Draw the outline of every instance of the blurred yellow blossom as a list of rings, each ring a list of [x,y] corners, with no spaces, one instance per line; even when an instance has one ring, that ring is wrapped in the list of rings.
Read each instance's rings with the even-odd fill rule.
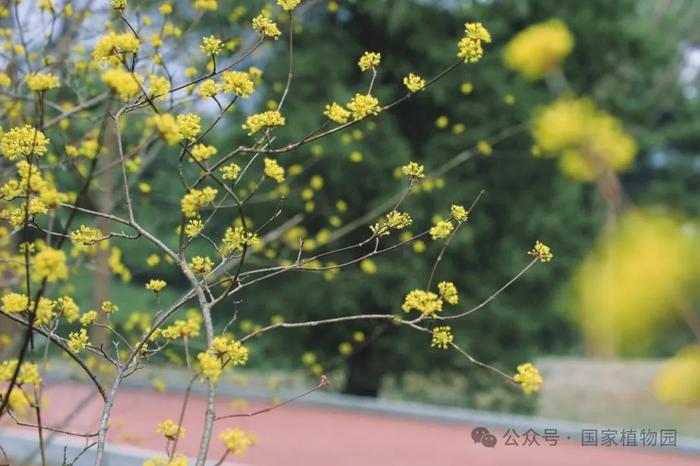
[[[504,59],[507,66],[512,69],[521,73],[529,79],[539,79],[557,69],[564,58],[569,55],[574,45],[574,37],[564,23],[556,18],[532,25],[517,34],[506,46],[504,52]]]

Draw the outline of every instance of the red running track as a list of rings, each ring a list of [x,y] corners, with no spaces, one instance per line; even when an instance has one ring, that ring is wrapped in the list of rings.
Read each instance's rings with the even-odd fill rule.
[[[216,435],[225,428],[236,427],[255,434],[258,441],[238,463],[259,466],[395,466],[453,465],[554,466],[628,465],[643,466],[700,466],[700,458],[685,455],[668,450],[654,451],[632,447],[583,447],[573,442],[561,442],[556,446],[510,446],[498,445],[494,448],[486,448],[471,441],[471,426],[440,423],[302,405],[289,405],[258,416],[217,421],[209,458],[218,460],[225,450]],[[165,441],[155,430],[158,423],[167,418],[177,419],[183,395],[125,388],[120,393],[115,404],[108,441],[162,450]],[[85,403],[85,398],[93,390],[88,386],[70,383],[53,383],[45,391],[48,405],[44,411],[45,425],[57,425],[79,405],[83,406],[81,413],[64,427],[73,431],[90,432],[95,431],[102,405],[101,399],[97,395]],[[203,396],[192,395],[183,424],[187,432],[178,449],[193,458],[196,454],[206,402]],[[231,399],[220,399],[217,405],[217,415],[235,413]],[[261,402],[250,403],[243,411],[248,412],[267,406]],[[498,433],[499,444],[504,442]]]

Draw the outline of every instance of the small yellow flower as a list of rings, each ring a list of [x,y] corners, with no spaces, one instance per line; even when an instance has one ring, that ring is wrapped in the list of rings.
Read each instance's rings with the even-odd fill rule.
[[[407,313],[414,309],[420,311],[425,317],[431,317],[442,311],[442,306],[443,302],[436,293],[422,290],[413,290],[406,295],[404,302],[402,306],[402,310]]]
[[[159,424],[155,432],[163,434],[165,438],[172,441],[178,438],[183,438],[185,433],[185,429],[181,426],[170,419],[167,419]]]
[[[69,337],[67,344],[70,350],[74,353],[79,353],[85,349],[89,343],[89,339],[85,328],[81,328],[78,332],[70,332]]]
[[[451,332],[451,327],[447,326],[437,326],[432,331],[432,338],[431,347],[435,347],[443,349],[447,349],[449,345],[453,342],[454,338]]]
[[[110,69],[103,73],[101,77],[102,81],[119,95],[121,99],[126,101],[140,92],[140,85],[143,81],[143,77],[136,73],[131,73],[127,71],[119,69]]]
[[[60,82],[57,77],[50,73],[32,73],[25,76],[25,81],[31,90],[37,92],[43,92],[52,89],[60,87]]]
[[[353,99],[347,104],[347,108],[351,111],[354,120],[359,120],[371,115],[376,115],[381,112],[381,108],[379,105],[379,100],[375,97],[369,94],[361,94],[357,93]]]
[[[47,152],[47,147],[49,143],[49,139],[45,137],[44,133],[30,125],[25,125],[21,127],[15,127],[11,129],[3,135],[0,141],[0,149],[8,160],[12,161],[20,157],[30,157],[31,155],[42,156]]]
[[[411,162],[401,168],[402,174],[409,177],[414,180],[423,178],[425,177],[424,172],[424,166],[419,164],[416,162]]]
[[[482,140],[477,143],[477,147],[478,151],[484,155],[488,156],[492,154],[493,150],[492,146],[486,141]]]
[[[176,116],[176,124],[179,130],[181,137],[186,140],[195,140],[200,132],[201,130],[200,121],[201,123],[201,117],[193,113],[187,113]]]
[[[411,73],[403,78],[403,83],[410,92],[415,93],[425,88],[426,82],[424,79],[417,75]]]
[[[370,259],[365,259],[360,262],[360,267],[363,272],[369,275],[377,274],[376,273],[378,268],[377,267],[376,263]]]
[[[250,78],[248,73],[237,71],[226,71],[222,74],[223,88],[224,92],[231,92],[245,99],[249,97],[254,91],[254,83]]]
[[[449,221],[440,220],[429,230],[429,234],[430,234],[433,240],[442,239],[446,238],[454,229],[454,225]]]
[[[168,285],[165,281],[158,279],[151,279],[145,286],[145,288],[152,291],[156,293],[158,293]]]
[[[20,313],[28,310],[30,305],[30,301],[28,297],[24,294],[11,292],[2,296],[2,311],[9,313]]]
[[[443,301],[449,304],[454,305],[458,303],[459,298],[457,289],[455,285],[451,282],[443,281],[438,284],[438,288],[440,297]]]
[[[277,4],[285,10],[287,11],[291,11],[295,9],[299,4],[301,0],[277,0]]]
[[[379,53],[366,51],[361,57],[358,62],[358,65],[361,71],[366,71],[370,69],[375,69],[379,66],[381,59],[381,54]]]
[[[223,431],[218,437],[224,444],[228,451],[239,457],[245,455],[248,447],[255,444],[255,438],[250,434],[246,434],[244,431],[237,429],[230,428]]]
[[[326,116],[332,121],[339,124],[344,124],[348,122],[351,112],[335,102],[326,105],[325,109],[323,113]]]
[[[86,312],[80,317],[79,321],[82,326],[87,326],[95,322],[97,318],[97,312],[93,310],[91,310]]]
[[[215,36],[211,35],[202,38],[200,46],[200,50],[204,53],[208,55],[216,55],[220,53],[223,49],[223,41]]]
[[[460,223],[468,220],[469,212],[461,205],[452,205],[450,210],[451,218],[455,220]]]
[[[385,236],[390,234],[392,230],[399,230],[407,227],[412,224],[412,218],[408,213],[396,211],[395,210],[390,212],[370,227],[372,233],[377,236]]]
[[[264,14],[261,14],[252,19],[252,26],[254,30],[264,37],[270,37],[276,39],[282,34],[277,26],[277,25]]]
[[[199,95],[204,98],[210,98],[216,96],[223,88],[223,86],[212,79],[208,79],[203,81],[200,87],[199,91]]]
[[[204,275],[212,271],[213,265],[213,261],[209,257],[205,256],[196,256],[190,261],[189,265],[190,269],[196,274]]]
[[[160,262],[160,257],[156,254],[152,254],[147,257],[146,262],[149,267],[153,267],[157,266]]]
[[[249,131],[248,135],[254,134],[264,128],[276,127],[285,125],[286,121],[279,111],[271,110],[247,117],[246,122],[242,127]]]
[[[210,351],[202,352],[197,355],[201,368],[202,375],[213,383],[217,383],[222,371],[222,365],[221,360]]]
[[[281,183],[285,181],[284,173],[284,168],[279,165],[275,159],[265,158],[264,161],[265,166],[264,171],[265,176],[269,177],[275,180],[276,182]]]
[[[534,256],[540,260],[540,262],[550,262],[553,258],[553,254],[551,251],[550,247],[544,244],[537,240],[534,247],[528,254]]]
[[[465,23],[465,36],[458,42],[458,57],[464,59],[465,63],[469,62],[473,63],[479,61],[483,55],[483,51],[482,42],[491,43],[491,38],[489,32],[485,29],[481,23]]]
[[[543,380],[537,368],[536,368],[530,363],[525,363],[517,366],[517,373],[513,376],[513,380],[520,385],[526,395],[528,395],[539,390],[543,382]]]
[[[68,268],[66,264],[66,256],[64,252],[60,250],[48,247],[34,255],[33,261],[34,275],[39,281],[44,279],[48,282],[51,283],[68,278]]]

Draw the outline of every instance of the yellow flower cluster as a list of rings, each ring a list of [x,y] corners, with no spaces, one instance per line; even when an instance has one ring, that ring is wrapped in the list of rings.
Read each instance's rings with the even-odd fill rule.
[[[182,139],[187,140],[195,140],[201,131],[200,121],[201,123],[201,117],[193,113],[188,113],[184,114],[181,114],[176,117],[176,122]]]
[[[25,125],[21,127],[15,127],[11,129],[3,135],[0,141],[0,149],[8,160],[12,161],[19,157],[29,157],[32,155],[43,156],[47,151],[47,147],[49,143],[49,139],[39,130],[30,125]]]
[[[156,432],[162,434],[167,439],[173,441],[178,438],[183,438],[185,434],[185,428],[176,423],[170,419],[166,419],[166,420],[158,424]]]
[[[213,383],[217,382],[223,370],[221,360],[214,354],[210,350],[205,352],[202,352],[197,355],[200,365],[202,375]]]
[[[1,299],[2,303],[2,310],[7,313],[20,313],[25,311],[30,308],[30,300],[28,296],[24,294],[14,293],[16,292],[10,292],[3,295]]]
[[[224,256],[228,256],[245,245],[252,246],[258,244],[260,240],[255,233],[247,232],[245,230],[242,226],[228,227],[222,240],[221,253]]]
[[[225,166],[220,169],[222,173],[222,178],[226,180],[233,180],[237,178],[241,170],[240,166],[234,163]]]
[[[157,100],[163,100],[167,99],[170,88],[170,83],[168,79],[164,77],[153,74],[149,75],[149,82],[148,93],[151,98],[155,98]]]
[[[525,363],[517,366],[517,373],[513,376],[513,380],[520,385],[526,395],[528,395],[539,390],[543,382],[543,380],[537,368],[536,368],[530,363]]]
[[[37,387],[42,384],[42,379],[39,373],[39,369],[37,363],[23,362],[21,366],[16,379],[16,383],[21,386],[21,385],[28,384]],[[11,381],[19,363],[17,359],[7,360],[0,364],[0,382],[7,382]]]
[[[553,258],[553,254],[550,247],[544,244],[537,240],[534,247],[528,254],[537,257],[541,262],[550,262]]]
[[[220,53],[223,49],[223,41],[215,36],[211,35],[206,37],[203,37],[200,46],[200,50],[204,53],[208,55],[216,55]]]
[[[463,59],[465,63],[468,62],[474,63],[480,60],[483,55],[483,49],[482,42],[489,43],[491,42],[491,37],[488,31],[481,23],[465,23],[465,34],[458,44],[458,57]]]
[[[569,55],[574,45],[574,37],[564,23],[556,18],[532,25],[520,32],[512,39],[507,44],[504,51],[504,61],[508,67],[520,73],[529,79],[539,79],[557,69],[565,57]]]
[[[461,205],[452,205],[450,211],[451,218],[461,223],[468,220],[469,212]]]
[[[173,115],[166,113],[158,114],[153,116],[148,119],[148,125],[155,128],[161,138],[165,140],[167,144],[172,145],[178,144],[182,137],[181,131],[176,119]]]
[[[248,98],[254,91],[254,84],[248,73],[237,71],[224,71],[221,76],[223,83],[223,90],[226,92],[231,92],[243,98]]]
[[[558,156],[562,171],[573,178],[582,181],[591,181],[608,170],[623,171],[629,167],[634,159],[637,149],[635,141],[625,133],[620,121],[609,114],[597,108],[590,99],[575,99],[565,97],[540,110],[532,121],[532,134],[538,149],[545,155]]]
[[[97,320],[97,313],[95,310],[91,310],[86,312],[80,317],[79,321],[82,326],[87,326],[93,323]]]
[[[110,301],[105,301],[101,303],[101,310],[107,314],[111,314],[115,312],[119,311],[119,307],[115,305]]]
[[[402,174],[411,178],[415,180],[418,179],[424,178],[424,166],[419,164],[416,162],[411,162],[401,168],[401,172]]]
[[[456,286],[451,282],[443,281],[438,284],[439,295],[430,291],[420,290],[413,290],[406,295],[402,306],[402,310],[407,313],[414,309],[420,311],[425,317],[435,317],[443,308],[443,303],[454,305],[458,303],[458,292]]]
[[[299,4],[301,0],[277,0],[277,4],[281,7],[286,11],[291,11],[295,9]]]
[[[33,261],[33,268],[34,278],[38,280],[45,280],[50,283],[68,278],[68,268],[66,264],[66,255],[62,250],[54,249],[50,247],[45,247],[34,256]]]
[[[156,279],[151,279],[145,286],[145,288],[156,293],[158,293],[167,286],[167,284],[164,280]]]
[[[210,159],[214,155],[219,151],[213,146],[202,144],[195,144],[190,151],[190,152],[193,159],[199,162],[204,162]]]
[[[456,286],[451,282],[443,281],[438,284],[439,295],[442,300],[447,303],[453,305],[457,304],[459,300],[458,293]]]
[[[78,332],[71,332],[68,339],[67,344],[69,348],[73,353],[77,354],[84,350],[87,346],[89,342],[89,339],[85,328],[81,328]]]
[[[52,300],[47,298],[41,297],[38,302],[36,309],[36,322],[40,324],[49,324],[55,315],[54,308],[56,303]]]
[[[207,256],[194,256],[188,265],[191,270],[196,274],[203,275],[208,274],[212,269],[214,264],[211,259]]]
[[[426,84],[426,80],[419,76],[412,73],[408,73],[410,74],[403,78],[403,83],[408,90],[412,93],[414,93],[424,89]]]
[[[104,237],[102,233],[99,229],[82,225],[78,229],[71,232],[71,240],[75,243],[79,245],[92,245]]]
[[[283,126],[286,122],[285,118],[276,110],[271,110],[248,116],[244,125],[242,125],[243,129],[247,129],[249,131],[248,135],[254,134],[264,128]]]
[[[261,14],[253,18],[252,23],[252,28],[262,36],[265,37],[270,37],[276,39],[281,35],[281,33],[277,25],[267,16],[263,12]]]
[[[189,193],[185,194],[181,201],[181,208],[184,215],[189,218],[198,216],[198,210],[213,203],[218,192],[215,188],[206,187],[202,189],[191,189]]]
[[[452,231],[454,230],[454,226],[451,221],[447,220],[439,220],[434,226],[430,228],[429,233],[433,240],[443,239],[449,236]]]
[[[119,95],[121,99],[126,101],[130,98],[138,94],[140,90],[140,85],[143,81],[143,77],[137,73],[133,73],[120,69],[110,69],[102,74],[101,78],[104,83]]]
[[[447,349],[449,345],[453,342],[454,338],[450,326],[437,326],[432,331],[432,338],[431,347],[435,347],[443,349]]]
[[[285,180],[285,172],[284,168],[279,165],[276,160],[268,158],[264,158],[264,175],[274,180],[278,183],[283,183]]]
[[[105,61],[113,65],[117,65],[123,61],[122,55],[126,53],[134,53],[139,49],[140,45],[139,39],[129,32],[118,34],[111,30],[107,35],[101,37],[98,41],[93,52],[92,56],[95,61]]]
[[[79,308],[73,299],[69,296],[64,296],[57,299],[55,305],[56,303],[56,312],[64,317],[68,323],[71,323],[78,319],[80,312]]]
[[[26,75],[24,79],[28,86],[32,91],[39,92],[43,92],[52,89],[60,87],[60,83],[59,78],[50,73],[31,73]]]
[[[347,108],[351,111],[354,120],[359,120],[371,115],[376,115],[381,112],[381,108],[379,105],[379,100],[375,97],[369,94],[361,94],[357,93],[353,99],[347,104]]]
[[[381,53],[371,52],[365,51],[359,60],[358,65],[361,71],[366,71],[370,69],[374,70],[379,66],[381,59]]]
[[[193,238],[199,235],[204,228],[204,224],[200,219],[196,218],[194,219],[190,219],[185,226],[185,233],[188,238]]]
[[[370,227],[372,234],[378,236],[385,236],[390,234],[392,230],[399,230],[411,225],[412,223],[412,217],[407,213],[394,210],[390,212]]]
[[[222,90],[223,86],[212,79],[208,79],[203,81],[200,87],[199,91],[199,95],[204,98],[211,98],[215,96]]]
[[[216,337],[213,341],[212,348],[215,353],[220,357],[228,356],[229,360],[228,362],[234,366],[244,365],[247,363],[249,356],[249,350],[239,342],[232,339],[226,336],[222,336],[220,337]]]
[[[153,334],[152,339],[156,339],[160,336],[169,340],[175,340],[179,338],[186,338],[196,337],[199,335],[201,323],[201,316],[194,312],[188,313],[187,320],[178,319],[171,325],[165,328],[156,330]]]
[[[339,124],[344,124],[348,122],[351,112],[335,102],[326,105],[325,109],[323,113],[326,116],[332,121]]]
[[[244,456],[248,447],[255,444],[255,438],[250,434],[248,434],[241,430],[232,428],[229,428],[220,433],[218,438],[223,442],[228,451],[239,457]]]
[[[412,290],[406,295],[402,306],[402,310],[407,313],[414,309],[419,311],[425,316],[433,316],[442,311],[443,302],[438,295],[430,291],[418,290]]]

